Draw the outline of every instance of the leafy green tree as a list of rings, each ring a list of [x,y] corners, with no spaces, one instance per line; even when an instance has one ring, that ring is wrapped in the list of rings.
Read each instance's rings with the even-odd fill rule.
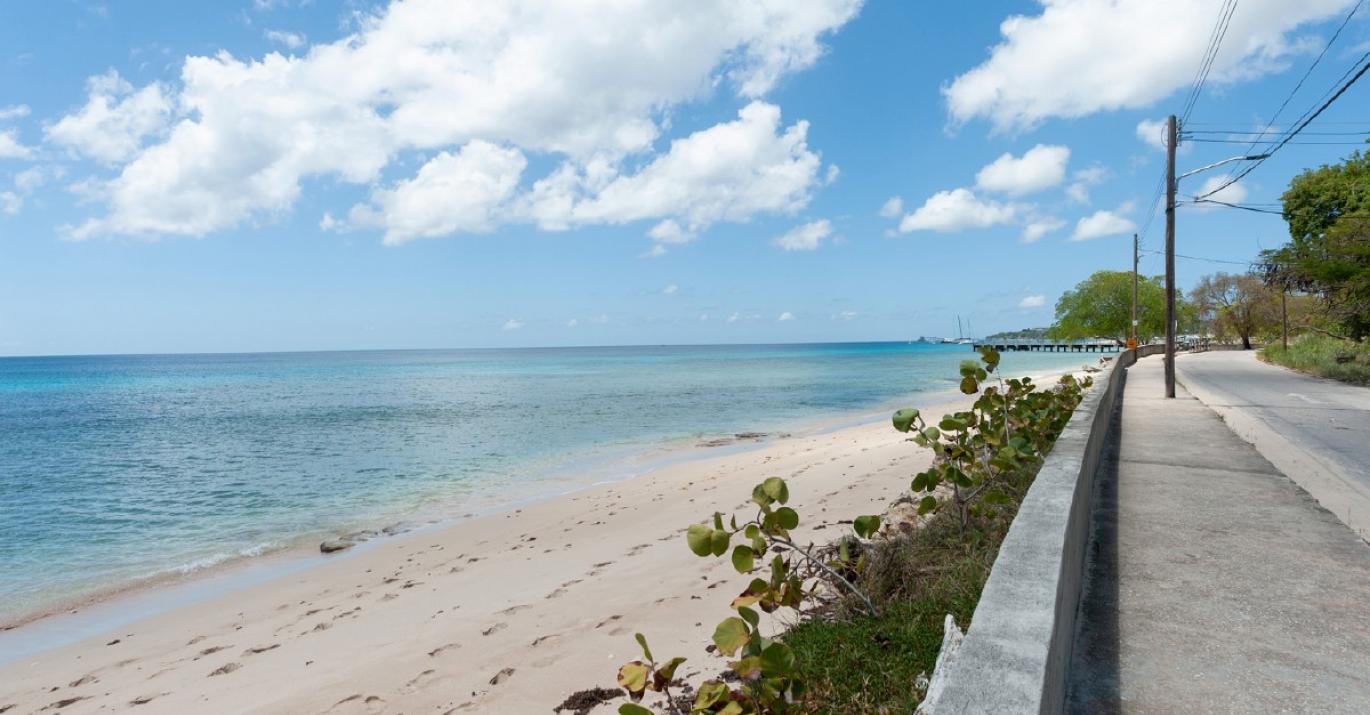
[[[1290,242],[1279,248],[1263,252],[1262,257],[1266,282],[1270,285],[1314,294],[1321,298],[1335,335],[1361,341],[1370,335],[1370,155],[1356,152],[1341,163],[1306,171],[1294,179],[1282,197],[1284,217],[1289,224]]]
[[[1056,305],[1056,319],[1048,334],[1055,339],[1072,339],[1092,337],[1111,337],[1123,342],[1130,335],[1132,295],[1132,273],[1127,271],[1099,271],[1061,296]],[[1138,336],[1143,341],[1165,333],[1165,291],[1161,277],[1140,277],[1138,284]],[[1184,325],[1192,311],[1189,305],[1177,296],[1177,310],[1180,324]]]
[[[1220,273],[1202,277],[1191,293],[1197,312],[1215,336],[1221,339],[1241,338],[1243,349],[1251,350],[1253,337],[1273,335],[1279,331],[1281,318],[1280,299],[1278,291],[1265,285],[1260,278],[1253,275],[1237,275]]]

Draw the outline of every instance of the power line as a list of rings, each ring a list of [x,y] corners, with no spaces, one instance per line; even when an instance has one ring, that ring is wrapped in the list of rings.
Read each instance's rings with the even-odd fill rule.
[[[1359,0],[1351,9],[1320,52],[1276,110],[1258,136],[1257,140],[1263,139],[1266,135],[1268,129],[1273,126],[1282,113],[1297,94],[1360,8],[1365,0]],[[1233,172],[1228,173],[1228,179],[1218,190],[1234,183],[1244,176],[1250,173],[1261,161],[1248,167],[1238,176]],[[1254,140],[1244,153],[1250,154],[1257,144]],[[1210,195],[1217,191],[1206,194]]]
[[[1211,71],[1236,9],[1239,0],[1225,0],[1219,11],[1219,17],[1210,35],[1209,44],[1186,101],[1180,120],[1181,125],[1187,122],[1196,104],[1208,76]]]
[[[1341,24],[1329,39],[1324,47],[1274,113],[1267,124],[1267,128],[1275,123],[1288,105],[1296,95],[1338,38],[1341,33],[1360,8],[1364,0],[1359,0],[1348,13]],[[1262,130],[1259,137],[1265,137],[1266,131]]]
[[[1187,129],[1183,132],[1184,138],[1189,138],[1193,135],[1200,134],[1215,134],[1232,136],[1243,135],[1254,135],[1252,134],[1265,135],[1270,130],[1270,126],[1265,129],[1258,131],[1228,130],[1195,130]],[[1317,132],[1304,131],[1303,134],[1311,136],[1365,136],[1370,135],[1370,131]]]
[[[1178,258],[1222,264],[1226,264],[1248,266],[1252,265],[1253,261],[1236,261],[1193,256],[1175,253],[1174,256]],[[1164,255],[1164,251],[1146,250],[1141,252],[1156,255]]]
[[[1370,52],[1366,52],[1343,76],[1355,72],[1339,87],[1315,110],[1305,114],[1303,119],[1285,135],[1282,141],[1271,148],[1262,159],[1256,160],[1216,188],[1203,194],[1200,199],[1208,197],[1228,187],[1248,175],[1268,158],[1288,143],[1338,99],[1370,69],[1370,62],[1365,61],[1370,57]]]
[[[1231,203],[1218,200],[1197,197],[1178,203],[1195,205],[1200,204],[1215,205],[1258,213],[1273,215],[1284,217],[1287,211],[1281,209],[1264,208],[1260,205]],[[1356,220],[1370,220],[1370,214],[1340,214],[1334,218],[1339,221],[1345,219]]]
[[[1317,145],[1359,146],[1370,142],[1370,136],[1361,141],[1314,141],[1282,142],[1277,139],[1260,140],[1199,138],[1193,137],[1187,137],[1185,141],[1200,143],[1243,144],[1250,142],[1247,152],[1251,151],[1259,144],[1263,145],[1274,144]]]

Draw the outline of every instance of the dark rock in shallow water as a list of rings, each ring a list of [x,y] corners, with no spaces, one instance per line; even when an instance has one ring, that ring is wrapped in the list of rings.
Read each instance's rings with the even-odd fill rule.
[[[323,541],[320,545],[320,551],[323,553],[331,553],[344,550],[350,548],[355,545],[355,542],[349,539],[332,539]]]

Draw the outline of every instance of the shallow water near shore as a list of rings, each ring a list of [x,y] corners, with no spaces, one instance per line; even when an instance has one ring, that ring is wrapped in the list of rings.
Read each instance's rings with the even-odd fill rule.
[[[951,389],[959,360],[974,357],[967,347],[896,343],[835,344],[12,358],[0,359],[0,523],[0,622],[146,579],[186,573],[357,528],[459,517],[624,477],[672,450],[741,433],[787,431]],[[1094,359],[1076,354],[1009,353],[1002,364],[1005,372],[1026,373],[1070,368]]]

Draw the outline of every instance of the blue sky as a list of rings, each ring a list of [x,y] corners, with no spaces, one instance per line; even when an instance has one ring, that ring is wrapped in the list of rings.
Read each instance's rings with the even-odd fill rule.
[[[62,0],[0,7],[0,354],[32,354],[871,340],[954,334],[958,313],[979,333],[1049,324],[1056,298],[1095,269],[1129,269],[1131,232],[1145,222],[1164,157],[1148,124],[1180,110],[1218,13],[1219,0],[1096,0],[948,3],[837,0],[774,4],[633,2],[572,12],[553,2],[377,3],[282,0],[104,3]],[[1247,131],[1265,124],[1354,4],[1349,0],[1249,0],[1238,7],[1189,127]],[[1243,262],[1286,237],[1279,218],[1241,211],[1181,209],[1179,253]],[[1296,172],[1350,154],[1350,145],[1290,145],[1224,196],[1245,203],[1274,202]],[[1368,48],[1370,26],[1359,16],[1348,25],[1281,119],[1302,113]],[[1357,85],[1314,128],[1366,120],[1369,88]],[[1244,151],[1244,144],[1182,146],[1182,171]],[[1179,283],[1237,266],[1181,259]],[[1143,240],[1149,250],[1163,246],[1159,214]],[[1147,254],[1142,271],[1161,273],[1161,257]],[[1191,194],[1209,177],[1199,175],[1180,187]]]

